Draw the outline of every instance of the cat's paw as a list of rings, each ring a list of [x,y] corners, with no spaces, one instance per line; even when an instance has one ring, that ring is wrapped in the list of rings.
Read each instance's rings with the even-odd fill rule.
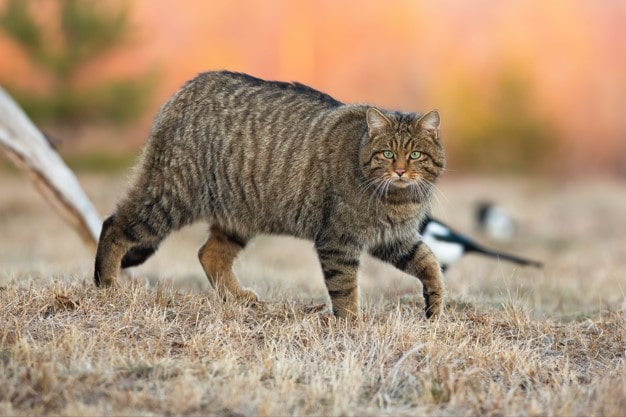
[[[218,291],[220,298],[225,302],[241,302],[249,304],[260,303],[258,295],[253,290],[247,289],[238,288],[235,290],[226,290]]]
[[[443,310],[441,301],[437,303],[433,303],[428,306],[425,310],[425,314],[428,319],[434,319],[438,317],[442,314],[442,310]]]
[[[120,285],[116,277],[109,277],[105,278],[101,276],[97,275],[95,277],[94,275],[94,280],[96,287],[103,288],[119,288]]]
[[[258,294],[254,291],[250,289],[243,289],[235,296],[239,301],[244,303],[250,306],[261,306],[263,303],[259,298]]]
[[[358,304],[356,304],[349,306],[343,306],[339,307],[333,304],[333,314],[336,319],[351,321],[356,321],[360,319],[359,309]]]
[[[325,302],[321,304],[317,304],[309,305],[303,307],[303,312],[306,314],[313,314],[322,312],[326,310],[328,310],[328,306]]]

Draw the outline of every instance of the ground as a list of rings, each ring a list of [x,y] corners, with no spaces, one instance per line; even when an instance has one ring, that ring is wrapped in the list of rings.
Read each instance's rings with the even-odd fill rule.
[[[461,178],[459,172],[441,181],[434,206],[435,216],[489,245],[544,261],[544,269],[524,268],[470,255],[446,273],[447,301],[444,316],[434,321],[425,320],[419,282],[367,257],[360,276],[363,319],[347,323],[330,318],[320,269],[310,243],[286,238],[257,238],[234,266],[244,285],[255,289],[266,303],[256,307],[218,300],[209,287],[195,256],[206,235],[206,225],[199,224],[172,235],[154,257],[122,279],[119,289],[96,290],[91,281],[93,256],[20,174],[0,171],[0,415],[112,415],[193,414],[248,415],[623,415],[626,405],[626,295],[626,184],[618,179],[551,180],[507,178]],[[493,242],[476,231],[473,221],[474,205],[483,198],[501,203],[518,221],[518,233],[513,242]],[[125,187],[125,176],[83,175],[79,179],[103,216],[111,211]]]

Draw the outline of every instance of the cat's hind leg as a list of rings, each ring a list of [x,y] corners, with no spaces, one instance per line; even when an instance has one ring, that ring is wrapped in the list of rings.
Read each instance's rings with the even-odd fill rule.
[[[258,302],[258,296],[251,290],[243,289],[237,279],[233,271],[233,265],[234,261],[240,252],[245,246],[245,242],[234,236],[227,233],[219,227],[213,226],[211,229],[210,236],[200,249],[198,253],[198,257],[210,283],[220,296],[224,298],[231,296],[251,302]]]

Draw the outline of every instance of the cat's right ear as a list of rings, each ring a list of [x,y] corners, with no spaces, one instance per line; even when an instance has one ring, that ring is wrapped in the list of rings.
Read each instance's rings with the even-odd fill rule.
[[[383,130],[392,126],[391,121],[379,110],[373,107],[369,107],[367,111],[366,116],[368,126],[368,130],[370,138],[377,134],[379,132]]]

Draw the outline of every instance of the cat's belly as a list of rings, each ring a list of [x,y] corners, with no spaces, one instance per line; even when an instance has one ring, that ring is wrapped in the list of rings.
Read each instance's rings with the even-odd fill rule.
[[[366,248],[400,240],[417,240],[422,216],[421,205],[391,209],[384,207],[371,211],[365,208],[357,201],[334,201],[324,204],[331,199],[317,199],[311,195],[300,198],[287,198],[285,193],[273,199],[257,199],[252,196],[244,199],[226,198],[222,199],[224,210],[215,213],[216,217],[210,220],[215,224],[248,240],[258,234],[279,235],[288,235],[302,239],[315,240],[322,235],[330,236],[334,233],[353,236],[357,244]]]
[[[210,222],[236,234],[242,238],[249,239],[259,234],[272,235],[287,235],[303,239],[314,240],[321,228],[322,220],[321,211],[305,207],[294,206],[288,209],[282,207],[278,204],[262,206],[249,205],[245,207],[241,207],[210,219]]]

